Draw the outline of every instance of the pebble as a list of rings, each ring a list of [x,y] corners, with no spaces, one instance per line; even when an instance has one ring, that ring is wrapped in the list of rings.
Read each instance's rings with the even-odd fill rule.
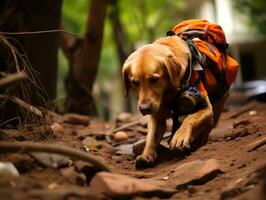
[[[132,121],[132,114],[130,113],[122,113],[118,115],[116,119],[118,122],[127,123],[131,121]]]
[[[254,110],[250,110],[252,111],[249,111],[249,115],[252,116],[256,115],[257,113],[258,112]]]
[[[61,134],[65,131],[64,130],[63,128],[60,124],[56,123],[54,123],[49,127],[52,129],[53,133],[54,133],[57,134],[55,133]]]
[[[140,155],[142,152],[144,148],[146,143],[146,139],[142,139],[137,142],[133,144],[133,151],[135,155]]]
[[[9,162],[0,162],[0,177],[5,175],[14,176],[19,176],[19,173],[15,166],[14,167],[13,163]]]
[[[128,139],[128,136],[126,132],[122,131],[119,131],[114,134],[114,139],[117,141],[123,141]]]

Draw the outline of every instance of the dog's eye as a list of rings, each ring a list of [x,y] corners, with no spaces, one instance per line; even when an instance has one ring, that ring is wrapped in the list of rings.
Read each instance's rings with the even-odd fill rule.
[[[137,87],[138,85],[139,87],[139,81],[133,80],[131,80],[132,85]]]
[[[153,77],[149,77],[149,79],[148,79],[151,84],[154,84],[158,82],[159,81],[159,77],[155,76],[151,76]]]

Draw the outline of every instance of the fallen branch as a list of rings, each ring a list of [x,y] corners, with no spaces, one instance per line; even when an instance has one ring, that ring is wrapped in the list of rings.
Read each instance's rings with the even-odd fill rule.
[[[17,152],[21,153],[38,152],[45,152],[61,154],[86,161],[92,164],[96,167],[101,171],[110,171],[110,169],[101,162],[94,156],[76,149],[69,147],[62,146],[50,144],[35,143],[17,142],[4,142],[0,141],[0,154],[3,153],[8,153]]]
[[[43,115],[42,111],[35,107],[29,104],[18,98],[14,96],[4,95],[6,94],[0,94],[0,99],[8,99],[13,102],[26,109],[37,115],[41,117],[43,117]]]
[[[26,73],[22,71],[19,71],[19,72],[7,75],[7,76],[0,79],[0,87],[2,87],[10,84],[14,82],[26,79],[27,77]]]
[[[126,123],[128,124],[123,124],[123,125],[117,128],[110,130],[106,131],[105,134],[106,135],[111,135],[115,133],[116,132],[121,131],[132,126],[137,125],[141,123],[146,119],[142,118],[140,119],[132,122]]]
[[[260,138],[259,140],[255,140],[257,141],[250,143],[252,144],[247,145],[247,152],[250,152],[257,149],[258,148],[266,144],[266,137],[262,137],[264,138]]]
[[[234,119],[247,112],[251,110],[252,110],[253,106],[254,105],[250,105],[250,106],[242,108],[242,109],[235,113],[230,116],[229,115],[229,119]]]

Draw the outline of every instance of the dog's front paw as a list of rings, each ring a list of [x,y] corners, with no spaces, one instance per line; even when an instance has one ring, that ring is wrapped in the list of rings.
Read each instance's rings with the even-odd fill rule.
[[[157,153],[155,152],[152,153],[139,155],[136,159],[135,162],[135,166],[137,169],[144,168],[152,167],[156,164],[157,158]]]
[[[193,140],[192,133],[189,129],[184,130],[180,129],[175,133],[175,134],[172,139],[170,143],[170,149],[173,150],[182,150],[180,151],[189,150],[191,149],[190,143],[191,144]]]

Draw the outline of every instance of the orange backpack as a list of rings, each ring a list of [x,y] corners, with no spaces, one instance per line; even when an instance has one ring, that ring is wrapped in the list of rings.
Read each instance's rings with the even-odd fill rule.
[[[228,47],[225,36],[224,32],[220,26],[214,23],[211,23],[206,20],[198,19],[184,21],[178,24],[173,27],[172,31],[168,32],[167,35],[176,35],[186,41],[190,45],[195,46],[196,50],[202,54],[205,59],[205,63],[199,62],[203,69],[203,73],[201,72],[193,71],[190,81],[192,85],[196,80],[201,79],[200,83],[197,86],[203,97],[209,94],[213,94],[209,96],[212,102],[217,101],[229,88],[232,83],[235,79],[237,74],[239,64],[234,59],[227,55],[226,50]],[[202,73],[204,76],[203,78]]]

